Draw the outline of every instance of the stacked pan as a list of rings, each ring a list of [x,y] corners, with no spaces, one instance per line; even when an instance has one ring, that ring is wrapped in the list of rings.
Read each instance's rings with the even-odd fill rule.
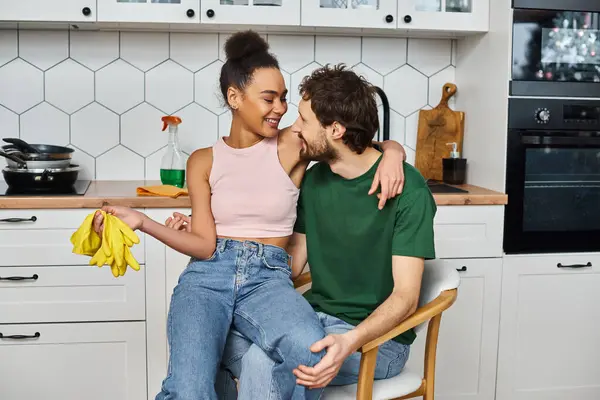
[[[27,191],[51,191],[57,189],[71,188],[78,178],[81,167],[72,163],[73,149],[67,147],[44,144],[30,144],[18,138],[4,138],[5,145],[0,149],[0,156],[6,158],[7,165],[2,171],[3,177],[9,187]]]

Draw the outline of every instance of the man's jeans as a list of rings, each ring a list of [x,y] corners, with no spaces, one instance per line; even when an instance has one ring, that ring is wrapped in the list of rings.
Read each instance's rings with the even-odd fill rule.
[[[268,373],[272,380],[271,397],[289,399],[298,392],[303,394],[304,388],[296,384],[295,377],[289,372],[299,364],[316,365],[324,353],[314,354],[308,349],[312,344],[324,337],[325,333],[314,311],[305,299],[294,288],[291,280],[290,257],[284,249],[255,242],[218,239],[214,255],[208,260],[192,260],[180,277],[172,296],[168,319],[168,337],[170,353],[168,372],[156,400],[216,400],[215,383],[230,327],[241,333],[273,360]],[[240,398],[256,400],[258,398],[240,396]]]
[[[276,362],[257,346],[247,339],[239,332],[231,331],[228,337],[222,363],[222,370],[218,379],[217,388],[220,400],[230,400],[238,398],[246,398],[272,400],[286,400],[286,397],[273,397],[271,387],[276,380],[270,372]],[[404,367],[409,355],[409,346],[390,340],[379,347],[375,372],[375,379],[385,379],[398,375]],[[357,383],[360,364],[360,353],[356,352],[346,359],[337,375],[329,385],[333,386]],[[318,312],[319,319],[327,334],[344,334],[355,327],[335,317]],[[324,389],[312,389],[301,393],[297,389],[292,398],[296,399],[319,399]],[[232,377],[241,378],[239,392],[238,394]],[[296,388],[303,388],[299,384]],[[300,323],[297,327],[301,329]]]

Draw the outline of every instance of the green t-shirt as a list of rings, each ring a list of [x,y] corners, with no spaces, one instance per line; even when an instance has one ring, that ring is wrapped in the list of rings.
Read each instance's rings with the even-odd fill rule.
[[[298,215],[294,230],[306,234],[309,264],[313,282],[311,290],[306,292],[305,296],[314,309],[339,318],[353,325],[358,325],[389,297],[393,288],[392,255],[417,257],[427,259],[435,259],[433,224],[436,207],[435,201],[424,179],[418,171],[409,164],[404,163],[405,184],[401,195],[387,201],[383,210],[377,209],[378,198],[368,193],[381,157],[365,174],[353,179],[346,179],[332,172],[327,163],[318,163],[307,171],[302,184],[298,206]],[[411,344],[417,335],[411,330],[394,338],[400,343]]]

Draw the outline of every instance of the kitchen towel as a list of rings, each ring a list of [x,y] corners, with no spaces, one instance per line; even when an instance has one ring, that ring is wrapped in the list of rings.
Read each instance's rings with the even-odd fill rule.
[[[101,238],[93,228],[93,222],[96,212],[89,214],[85,219],[81,226],[72,235],[70,240],[73,245],[73,253],[84,255],[91,256],[89,264],[98,266],[109,265],[114,276],[117,277],[124,275],[128,265],[134,270],[139,271],[140,265],[131,253],[130,248],[135,244],[141,242],[135,232],[126,224],[118,218],[104,211],[100,210],[104,217],[104,227]]]
[[[137,188],[136,191],[138,196],[162,196],[167,197],[176,198],[182,195],[187,196],[188,192],[186,188],[181,188],[171,185],[157,185],[153,186],[142,186]]]

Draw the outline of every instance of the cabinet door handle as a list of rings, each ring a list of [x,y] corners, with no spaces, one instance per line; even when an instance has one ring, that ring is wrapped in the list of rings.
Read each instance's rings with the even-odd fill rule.
[[[592,267],[592,263],[590,262],[585,263],[587,264],[580,264],[564,265],[560,263],[557,264],[557,267],[560,268],[579,268]]]
[[[0,339],[13,339],[20,340],[27,339],[38,338],[42,335],[38,332],[37,332],[33,335],[3,335],[0,331]]]
[[[5,277],[0,277],[0,280],[16,281],[27,280],[36,280],[40,277],[36,274],[32,275],[34,276],[28,277],[17,276]]]
[[[467,267],[465,266],[463,266],[460,268],[455,269],[460,272],[464,272],[467,271]]]
[[[37,217],[35,216],[33,216],[29,218],[8,218],[0,219],[0,222],[12,223],[29,222],[33,222],[37,221]]]

